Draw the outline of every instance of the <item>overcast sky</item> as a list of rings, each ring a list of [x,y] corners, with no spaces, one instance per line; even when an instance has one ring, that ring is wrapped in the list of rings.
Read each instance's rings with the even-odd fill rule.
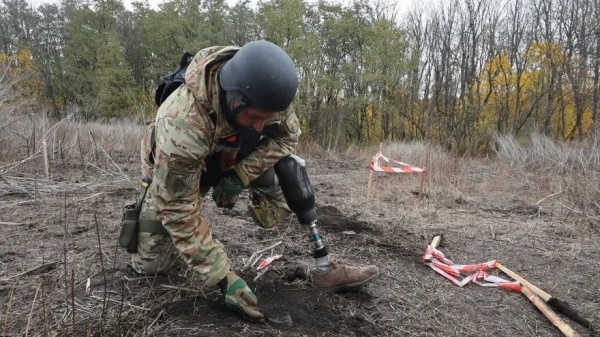
[[[415,0],[398,0],[399,7],[402,11],[410,7]],[[160,4],[166,0],[148,0],[151,6],[155,8]],[[230,6],[235,4],[239,1],[237,0],[226,0],[227,2]],[[136,0],[123,0],[126,6],[130,6],[131,1],[132,2]],[[350,2],[346,0],[347,1],[330,1],[332,2],[345,3]]]
[[[423,0],[397,0],[398,8],[401,13],[412,7],[414,3],[423,3],[429,1]],[[57,3],[61,0],[28,0],[36,6],[42,3]],[[166,0],[148,0],[149,4],[154,8],[158,8],[158,5],[164,2]],[[137,0],[122,0],[126,7],[127,8],[131,9],[131,3]],[[330,2],[340,3],[344,4],[351,3],[351,0],[331,0]],[[234,5],[240,0],[226,0],[230,6]],[[394,2],[394,0],[390,0],[390,4]]]

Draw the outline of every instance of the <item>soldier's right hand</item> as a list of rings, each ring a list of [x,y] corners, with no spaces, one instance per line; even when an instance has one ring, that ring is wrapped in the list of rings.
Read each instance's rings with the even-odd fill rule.
[[[225,299],[226,306],[248,320],[259,322],[265,322],[265,317],[259,310],[256,296],[248,286],[244,280],[231,271],[227,275],[219,284]]]
[[[216,203],[217,207],[233,208],[238,199],[239,194],[241,193],[244,188],[244,184],[235,172],[231,172],[224,177],[214,186],[212,196],[213,199]]]

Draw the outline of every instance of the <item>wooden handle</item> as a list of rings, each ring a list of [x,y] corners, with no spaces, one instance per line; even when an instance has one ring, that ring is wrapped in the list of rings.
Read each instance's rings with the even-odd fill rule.
[[[429,245],[433,247],[433,248],[437,248],[441,241],[442,237],[442,235],[436,235],[432,240],[431,244]],[[422,257],[425,263],[429,263],[432,257],[432,254],[429,253]]]
[[[499,269],[523,285],[526,286],[546,302],[548,302],[552,296],[542,290],[529,282],[525,279],[519,275],[502,265],[497,261],[494,266]]]
[[[566,323],[557,315],[550,309],[542,299],[532,292],[532,291],[528,286],[523,284],[521,287],[522,292],[546,317],[568,337],[579,337],[580,335],[576,332]]]

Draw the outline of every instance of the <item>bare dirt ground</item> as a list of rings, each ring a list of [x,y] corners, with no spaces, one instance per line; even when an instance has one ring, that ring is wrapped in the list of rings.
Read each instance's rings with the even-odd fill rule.
[[[270,231],[255,227],[245,209],[248,194],[243,194],[234,210],[218,210],[210,199],[205,201],[205,212],[217,237],[225,244],[235,265],[256,292],[263,312],[273,318],[291,316],[291,324],[255,324],[243,320],[226,309],[216,289],[206,289],[182,263],[165,275],[153,278],[136,275],[127,269],[128,254],[116,245],[122,206],[134,200],[139,173],[136,155],[111,154],[120,171],[110,162],[94,165],[71,161],[53,163],[53,181],[32,178],[43,175],[39,160],[19,165],[20,169],[0,181],[0,306],[0,336],[396,336],[558,336],[562,335],[523,295],[500,289],[469,285],[460,289],[423,264],[421,257],[434,234],[444,234],[441,250],[456,263],[467,264],[497,259],[544,290],[568,302],[595,325],[600,325],[600,259],[599,229],[577,218],[576,214],[545,199],[551,192],[543,191],[514,177],[500,161],[487,160],[467,165],[457,158],[453,165],[431,165],[433,171],[425,186],[425,198],[418,200],[419,177],[376,174],[372,200],[364,201],[368,175],[368,160],[305,154],[317,201],[320,231],[335,257],[352,264],[377,264],[383,272],[377,280],[358,290],[342,292],[315,291],[301,271],[311,262],[308,232],[292,219]],[[240,270],[251,254],[280,241],[284,242],[265,254],[283,254],[256,282],[256,268]],[[584,337],[594,335],[569,319],[565,320]],[[89,278],[91,292],[86,295],[86,283]],[[99,181],[98,175],[111,179]]]

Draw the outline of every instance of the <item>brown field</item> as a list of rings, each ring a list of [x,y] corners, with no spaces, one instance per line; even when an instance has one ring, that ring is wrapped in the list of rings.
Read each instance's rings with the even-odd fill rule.
[[[234,210],[220,210],[208,199],[204,210],[216,236],[225,244],[236,267],[254,289],[264,314],[273,318],[291,316],[291,324],[256,324],[244,321],[226,309],[216,289],[206,289],[182,263],[161,277],[142,277],[127,270],[128,254],[116,245],[122,206],[136,199],[139,176],[138,146],[142,127],[132,122],[105,124],[68,121],[42,123],[41,119],[10,116],[0,123],[0,336],[500,336],[559,336],[563,335],[523,295],[505,290],[475,286],[457,287],[420,262],[423,252],[434,234],[444,234],[441,250],[456,263],[467,264],[497,259],[547,292],[566,301],[594,324],[600,324],[600,276],[599,185],[600,176],[598,147],[592,144],[564,146],[535,135],[526,147],[517,146],[512,138],[498,138],[501,150],[495,158],[457,158],[425,143],[384,144],[383,151],[387,156],[428,168],[422,201],[419,197],[419,175],[375,174],[371,201],[365,201],[370,159],[378,147],[332,151],[304,145],[300,149],[316,193],[320,231],[335,257],[353,264],[374,263],[382,269],[382,275],[372,283],[355,291],[331,292],[314,290],[295,270],[311,263],[308,231],[292,219],[270,231],[255,227],[246,211],[247,194],[243,194]],[[256,268],[243,269],[246,260],[255,252],[282,240],[281,244],[264,254],[283,254],[256,282]],[[564,320],[583,337],[594,333],[568,319]],[[40,145],[46,139],[48,163],[47,177]],[[90,293],[86,293],[86,281],[90,280]],[[509,278],[496,270],[492,274]]]

